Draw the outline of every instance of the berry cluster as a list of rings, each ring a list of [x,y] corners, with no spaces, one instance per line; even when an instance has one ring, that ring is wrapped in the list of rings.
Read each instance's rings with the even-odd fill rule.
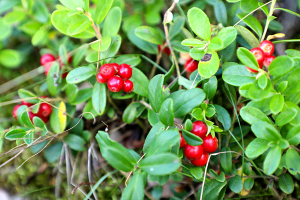
[[[17,111],[20,106],[24,105],[29,108],[28,114],[31,121],[32,121],[34,116],[36,116],[40,118],[46,123],[49,121],[49,117],[52,112],[52,108],[49,104],[45,103],[41,103],[38,112],[36,114],[32,112],[31,106],[33,106],[34,105],[30,103],[25,101],[22,101],[21,104],[17,104],[13,109],[13,110],[12,114],[15,119],[17,119]],[[45,96],[41,96],[41,98],[48,98]]]
[[[276,57],[272,55],[274,52],[274,44],[271,42],[267,40],[265,40],[260,43],[259,47],[254,48],[249,51],[255,56],[255,57],[259,65],[259,67],[261,70],[263,66],[268,67],[275,58]],[[256,73],[259,71],[250,68],[246,66],[246,68],[251,72]]]
[[[188,144],[187,144],[182,135],[182,133],[180,133],[180,148],[184,148],[183,152],[184,152],[185,157],[190,160],[193,165],[198,166],[204,166],[207,164],[209,157],[209,153],[212,153],[216,151],[218,147],[218,141],[216,137],[213,138],[211,134],[206,136],[207,132],[207,126],[204,122],[200,121],[197,121],[193,123],[193,128],[191,132],[192,133],[198,136],[203,139],[203,144],[198,146],[192,146]]]
[[[42,56],[40,60],[40,64],[45,67],[45,72],[46,77],[51,67],[53,62],[57,60],[56,59],[54,55],[47,53],[43,55]],[[60,68],[64,66],[64,65],[61,60],[59,56],[59,54],[57,58],[60,65]],[[70,64],[72,60],[72,56],[69,56],[68,59],[68,63]],[[66,77],[68,73],[67,72],[62,74],[62,78],[65,78]]]
[[[112,92],[119,92],[123,89],[124,93],[125,92],[131,93],[133,90],[133,85],[132,81],[128,80],[131,78],[132,74],[132,69],[130,65],[124,64],[119,65],[116,63],[109,63],[101,66],[99,72],[96,77],[97,77],[97,81],[100,83],[107,83],[108,89]]]

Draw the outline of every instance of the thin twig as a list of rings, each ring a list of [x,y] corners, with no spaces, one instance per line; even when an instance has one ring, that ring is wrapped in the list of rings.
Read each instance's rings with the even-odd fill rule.
[[[273,14],[274,8],[276,1],[277,0],[272,0],[272,3],[270,9],[269,15],[267,19],[263,34],[261,38],[261,43],[263,41],[266,35],[269,25],[270,22],[269,17],[271,17]]]

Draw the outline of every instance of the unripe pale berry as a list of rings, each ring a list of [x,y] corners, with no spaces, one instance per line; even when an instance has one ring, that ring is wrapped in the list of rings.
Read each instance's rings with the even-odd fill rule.
[[[186,158],[192,161],[193,160],[195,160],[200,159],[203,153],[203,149],[202,145],[198,146],[192,146],[188,144],[187,143],[184,147],[184,154]]]
[[[204,122],[200,121],[197,121],[193,123],[193,129],[191,130],[191,134],[192,133],[198,136],[203,139],[206,137],[207,131],[207,126]]]
[[[213,138],[212,135],[208,135],[203,141],[202,147],[203,145],[203,150],[208,153],[212,153],[216,151],[218,147],[218,141],[216,137]]]
[[[275,56],[271,55],[272,56],[265,57],[264,62],[263,60],[263,64],[266,68],[267,66],[268,68],[271,63],[275,58]]]
[[[261,42],[259,46],[260,50],[261,48],[263,52],[264,52],[265,56],[271,56],[274,52],[275,48],[273,43],[267,40],[265,40]]]
[[[125,80],[124,83],[123,87],[123,91],[126,92],[131,93],[133,90],[133,85],[132,81],[129,80]]]
[[[48,53],[43,55],[42,55],[40,59],[40,64],[44,66],[46,63],[52,62],[56,60],[54,56],[54,55]]]
[[[185,140],[182,135],[182,132],[178,132],[180,133],[180,148],[182,148],[187,144]]]
[[[104,78],[103,78],[99,72],[96,77],[97,78],[97,82],[100,83],[105,83],[109,80]]]
[[[250,51],[254,56],[258,63],[262,63],[264,61],[265,57],[264,52],[259,48],[257,47],[250,50]]]
[[[187,61],[185,65],[184,64],[184,68],[185,68],[187,72],[193,72],[198,69],[198,62],[196,60],[190,59],[192,60]]]
[[[126,80],[131,78],[132,74],[132,67],[131,69],[130,65],[125,64],[121,64],[118,68],[118,74],[121,78],[126,79]]]
[[[209,153],[203,152],[203,153],[200,159],[192,161],[191,162],[193,165],[201,167],[199,166],[205,166],[207,164],[209,157]]]
[[[124,83],[124,81],[122,80],[123,79],[117,76],[114,76],[112,77],[109,79],[108,78],[107,85],[109,90],[113,92],[118,92],[122,90]]]
[[[101,66],[99,72],[102,77],[106,79],[108,79],[114,76],[116,72],[113,65],[109,64],[105,64]]]

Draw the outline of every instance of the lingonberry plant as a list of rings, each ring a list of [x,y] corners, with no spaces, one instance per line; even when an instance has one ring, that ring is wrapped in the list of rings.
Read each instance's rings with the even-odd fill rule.
[[[26,80],[33,78],[32,74],[41,74],[42,80],[32,86],[18,89],[18,99],[8,95],[0,99],[0,107],[14,104],[10,111],[14,121],[3,132],[3,137],[7,140],[16,142],[17,146],[2,155],[19,151],[16,155],[1,164],[0,169],[29,147],[34,155],[43,151],[48,163],[59,162],[57,180],[61,179],[62,163],[66,164],[67,184],[75,186],[73,191],[66,190],[67,196],[80,191],[87,200],[93,195],[95,199],[120,198],[124,200],[155,199],[162,197],[175,199],[194,199],[211,200],[245,196],[258,198],[300,198],[293,189],[299,186],[293,182],[300,179],[300,159],[298,147],[300,143],[300,51],[288,49],[285,55],[274,55],[275,43],[294,42],[299,40],[281,40],[285,34],[272,32],[272,25],[280,24],[273,15],[275,9],[300,17],[297,13],[283,8],[275,7],[276,1],[242,0],[187,1],[176,0],[169,2],[158,0],[136,2],[116,0],[60,0],[48,19],[47,4],[24,0],[17,5],[0,20],[0,30],[9,35],[6,29],[10,30],[14,23],[19,23],[19,29],[32,37],[31,44],[41,48],[39,62],[42,67],[21,76]],[[14,50],[0,50],[0,63],[8,67],[15,67],[16,61],[11,58],[12,63],[7,62],[8,57],[18,57]],[[79,161],[87,162],[87,177],[74,182]],[[21,82],[18,78],[4,85],[7,89],[0,86],[0,92],[5,92]],[[113,186],[108,195],[101,183],[110,180],[108,186]],[[166,187],[171,187],[171,196],[162,196]],[[91,189],[81,188],[80,185],[91,185]],[[139,141],[134,146],[132,137]],[[117,136],[112,134],[120,130]],[[159,13],[164,13],[162,20]],[[119,124],[115,129],[113,123]]]

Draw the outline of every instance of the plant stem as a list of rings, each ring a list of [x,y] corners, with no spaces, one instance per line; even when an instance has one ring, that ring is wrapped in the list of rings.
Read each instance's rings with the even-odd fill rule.
[[[162,55],[163,51],[166,46],[166,44],[164,44],[161,48],[158,54],[157,55],[156,64],[158,65],[162,57]],[[152,78],[154,75],[156,69],[156,65],[154,65],[152,69],[150,74],[149,79],[153,79]]]
[[[264,30],[264,32],[261,38],[261,42],[263,41],[266,35],[269,25],[269,24],[271,20],[269,19],[273,14],[274,8],[276,1],[277,0],[272,0],[272,3],[270,9],[269,16],[268,16]]]

